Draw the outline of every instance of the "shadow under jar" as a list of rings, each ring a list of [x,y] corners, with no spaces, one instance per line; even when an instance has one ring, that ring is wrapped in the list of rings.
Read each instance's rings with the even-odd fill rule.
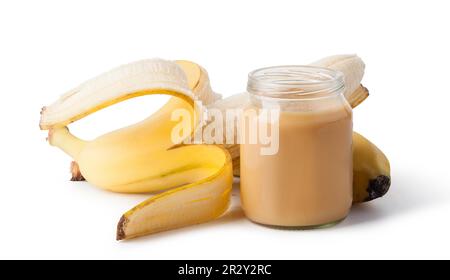
[[[304,229],[333,225],[346,218],[352,204],[352,110],[344,96],[344,78],[342,73],[328,69],[308,66],[278,66],[254,70],[249,75],[247,88],[251,104],[245,108],[241,123],[243,132],[241,136],[241,198],[246,217],[257,223],[270,226]],[[268,145],[267,139],[255,138],[255,129],[260,132],[266,126],[272,141],[278,141],[278,150],[272,153],[262,152]],[[278,120],[267,116],[271,114],[277,114]]]

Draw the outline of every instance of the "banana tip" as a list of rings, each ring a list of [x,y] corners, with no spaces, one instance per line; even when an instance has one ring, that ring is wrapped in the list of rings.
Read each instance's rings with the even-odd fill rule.
[[[391,183],[391,179],[389,176],[381,175],[372,180],[370,180],[369,185],[367,189],[368,195],[366,201],[370,201],[384,196],[389,190]]]
[[[85,181],[85,179],[81,173],[78,163],[74,161],[72,161],[71,164],[70,169],[72,177],[71,177],[70,181]]]
[[[130,221],[124,216],[122,216],[117,226],[116,240],[119,241],[126,239],[125,228],[127,224]]]

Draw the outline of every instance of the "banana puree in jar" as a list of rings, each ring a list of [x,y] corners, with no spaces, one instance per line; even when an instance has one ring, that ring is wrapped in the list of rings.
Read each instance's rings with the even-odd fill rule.
[[[301,228],[312,228],[335,224],[346,217],[350,209],[352,202],[352,110],[343,95],[344,88],[343,75],[339,72],[323,68],[307,66],[280,66],[260,69],[249,73],[248,90],[251,104],[246,108],[242,122],[243,130],[241,149],[241,198],[246,217],[257,223],[273,226]]]

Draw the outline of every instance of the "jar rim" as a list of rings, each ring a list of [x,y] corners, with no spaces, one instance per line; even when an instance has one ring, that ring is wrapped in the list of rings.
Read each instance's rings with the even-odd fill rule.
[[[285,99],[290,99],[317,98],[342,93],[344,89],[344,74],[339,71],[327,68],[307,65],[282,65],[260,68],[250,72],[248,75],[247,91],[251,94],[266,97]]]

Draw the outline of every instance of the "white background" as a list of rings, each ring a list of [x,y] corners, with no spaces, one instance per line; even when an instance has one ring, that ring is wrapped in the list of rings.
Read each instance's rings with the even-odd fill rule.
[[[450,10],[448,1],[208,1],[1,1],[0,6],[0,94],[1,98],[0,193],[0,258],[82,258],[209,259],[244,258],[270,259],[351,258],[450,258],[449,120]],[[61,94],[87,79],[118,65],[143,58],[189,59],[203,65],[209,72],[214,89],[226,95],[245,91],[247,72],[258,67],[282,64],[305,64],[325,56],[339,53],[358,53],[367,65],[363,84],[369,88],[371,96],[355,110],[355,128],[379,146],[391,160],[393,183],[390,193],[384,198],[354,208],[346,221],[332,229],[307,231],[278,231],[251,224],[242,216],[237,195],[231,215],[211,223],[150,236],[127,242],[115,242],[115,226],[122,213],[148,196],[144,195],[121,195],[102,191],[86,183],[68,182],[69,157],[45,142],[46,133],[38,129],[40,107],[52,102]],[[71,127],[77,135],[90,138],[144,118],[161,105],[165,98],[143,97],[113,107],[82,120]]]

